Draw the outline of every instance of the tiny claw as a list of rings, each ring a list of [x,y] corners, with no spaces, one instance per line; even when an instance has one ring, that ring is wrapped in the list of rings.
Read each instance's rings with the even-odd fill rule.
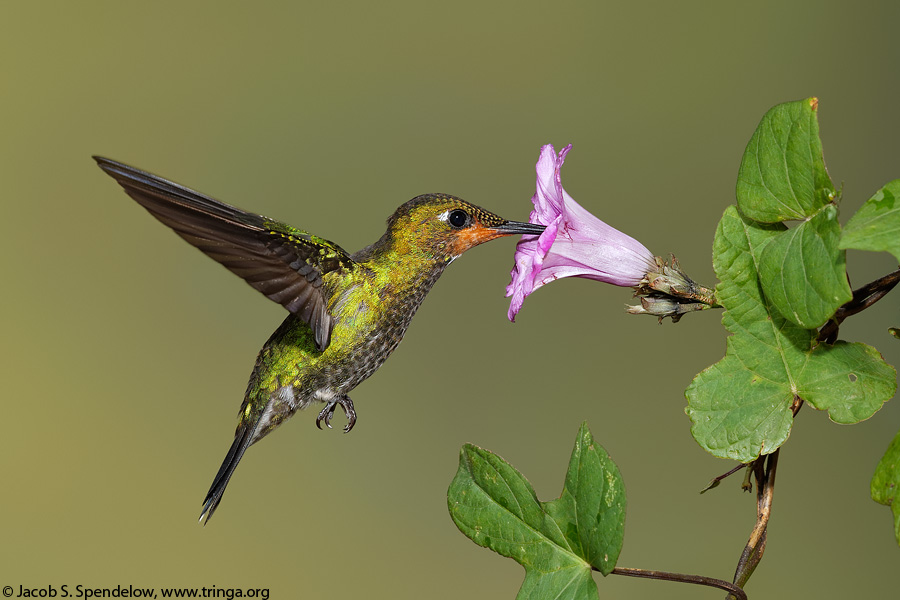
[[[357,419],[352,400],[348,396],[343,396],[329,401],[319,414],[316,420],[316,426],[322,430],[321,423],[323,420],[328,428],[332,428],[330,423],[334,414],[336,406],[340,405],[347,417],[348,422],[344,429],[345,434],[353,428]]]
[[[319,414],[316,420],[317,427],[321,430],[321,423],[324,419],[325,424],[328,428],[332,428],[330,422],[333,416],[336,403],[337,402],[331,401],[326,406]]]
[[[347,433],[354,427],[357,419],[355,410],[351,399],[345,396],[340,403],[340,405],[344,411],[348,421],[347,425],[344,428],[344,432]]]

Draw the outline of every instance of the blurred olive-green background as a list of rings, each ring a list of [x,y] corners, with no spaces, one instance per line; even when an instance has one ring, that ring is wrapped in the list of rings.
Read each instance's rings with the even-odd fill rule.
[[[527,219],[539,146],[574,144],[563,173],[565,187],[581,204],[663,256],[673,251],[696,280],[714,283],[709,253],[716,223],[730,202],[743,149],[764,111],[780,102],[818,95],[821,133],[831,177],[844,187],[843,220],[883,184],[898,177],[900,61],[897,2],[520,2],[279,2],[235,3],[7,2],[0,13],[3,325],[0,548],[0,585],[270,588],[272,598],[513,598],[524,575],[520,566],[470,543],[448,518],[445,495],[463,443],[472,442],[501,454],[530,478],[542,500],[557,497],[578,425],[584,419],[623,471],[629,498],[622,566],[681,571],[729,579],[755,519],[755,498],[739,491],[739,476],[709,495],[696,492],[733,464],[707,456],[690,437],[683,391],[694,375],[723,356],[726,338],[717,312],[689,315],[678,325],[623,314],[629,291],[584,280],[557,281],[529,298],[515,325],[507,322],[505,292],[515,241],[502,239],[469,252],[442,276],[391,361],[353,394],[360,420],[352,434],[318,431],[308,410],[247,453],[209,527],[197,526],[201,501],[232,439],[235,418],[256,353],[285,312],[156,222],[92,163],[92,153],[131,163],[245,208],[275,217],[356,250],[378,238],[393,208],[418,193],[454,193],[512,219]],[[888,509],[869,500],[870,475],[900,423],[896,399],[868,422],[846,428],[805,407],[782,454],[767,554],[747,588],[751,598],[883,596],[896,588],[899,556]],[[884,330],[899,324],[896,297],[844,325],[844,337],[873,344],[896,366],[900,347]],[[717,598],[720,591],[598,575],[603,598]],[[889,255],[849,254],[854,288],[896,267]]]

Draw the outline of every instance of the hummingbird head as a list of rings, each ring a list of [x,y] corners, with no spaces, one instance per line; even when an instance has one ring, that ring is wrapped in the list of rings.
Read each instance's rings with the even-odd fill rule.
[[[387,233],[397,251],[424,255],[434,259],[450,262],[472,247],[499,237],[518,234],[538,235],[546,229],[543,225],[506,220],[497,215],[454,196],[439,194],[427,194],[415,198],[400,206],[389,219]]]

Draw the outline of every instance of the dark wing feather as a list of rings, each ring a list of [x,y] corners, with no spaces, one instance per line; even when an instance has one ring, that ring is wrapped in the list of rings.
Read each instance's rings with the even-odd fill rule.
[[[95,156],[98,165],[118,182],[128,194],[160,221],[174,230],[178,235],[245,280],[254,288],[297,315],[312,328],[318,350],[324,350],[329,344],[333,322],[326,308],[326,298],[323,292],[323,274],[352,267],[354,263],[343,249],[332,243],[262,216],[246,212],[167,180],[118,162]]]

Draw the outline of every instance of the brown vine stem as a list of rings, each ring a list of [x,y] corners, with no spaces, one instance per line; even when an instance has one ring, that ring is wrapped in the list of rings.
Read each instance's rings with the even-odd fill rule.
[[[840,325],[845,319],[870,307],[892,290],[900,281],[900,269],[899,269],[881,278],[863,286],[854,291],[852,299],[838,309],[832,319],[820,329],[817,341],[832,344],[836,341]]]
[[[733,581],[737,585],[743,587],[746,583],[761,560],[765,549],[767,538],[767,526],[771,513],[776,468],[780,449],[764,458],[757,459],[752,466],[757,485],[757,521],[738,562]],[[728,599],[736,598],[729,594]]]
[[[780,448],[767,456],[759,458],[750,465],[757,484],[757,521],[738,562],[733,581],[738,586],[742,588],[747,582],[762,558],[765,549],[767,538],[767,527],[771,512],[775,486],[775,478]],[[791,409],[795,418],[804,402],[796,397]],[[729,593],[726,600],[732,600],[739,597]]]
[[[729,582],[709,577],[642,569],[635,568],[615,567],[611,574],[676,582],[692,584],[718,588],[728,592],[730,598],[735,598],[739,600],[747,600],[746,593],[738,586]]]

